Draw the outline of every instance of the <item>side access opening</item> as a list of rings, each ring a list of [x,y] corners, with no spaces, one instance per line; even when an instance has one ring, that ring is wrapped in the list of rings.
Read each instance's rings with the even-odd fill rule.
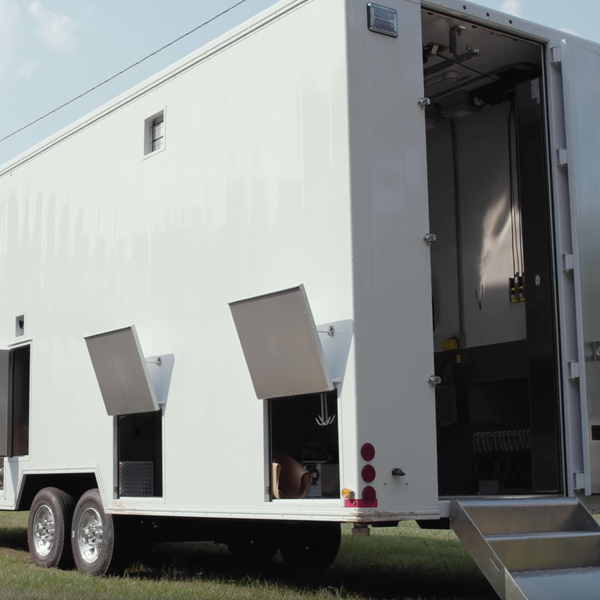
[[[0,457],[9,458],[19,456],[25,456],[29,454],[29,426],[30,404],[30,372],[31,350],[29,344],[9,350],[0,350]],[[3,480],[0,488],[3,488]]]
[[[271,483],[272,497],[276,499],[323,498],[340,498],[340,486],[339,435],[337,413],[337,391],[325,393],[269,400],[270,417]]]
[[[133,414],[115,417],[117,425],[117,445],[118,483],[119,497],[162,497],[163,489],[162,410],[157,412]]]
[[[560,429],[555,322],[555,298],[545,116],[545,90],[542,46],[429,11],[422,11],[425,95],[432,101],[426,109],[430,228],[437,239],[431,246],[435,372],[441,382],[436,389],[439,494],[443,496],[488,495],[514,495],[561,492]]]
[[[151,378],[147,360],[144,356],[135,326],[90,336],[85,338],[88,350],[108,415],[114,417],[115,427],[115,497],[163,496],[163,466],[162,423],[163,411],[158,402],[155,385]],[[153,357],[152,364],[163,365],[162,357]],[[167,364],[173,365],[173,356]],[[167,399],[163,388],[163,401]],[[164,388],[165,379],[159,387]],[[170,379],[170,371],[165,374]],[[168,392],[168,379],[165,387]]]

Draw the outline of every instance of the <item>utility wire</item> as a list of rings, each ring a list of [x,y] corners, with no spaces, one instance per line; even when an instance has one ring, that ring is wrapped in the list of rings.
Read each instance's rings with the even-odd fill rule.
[[[237,3],[194,28],[151,53],[91,88],[59,106],[27,124],[0,139],[1,143],[36,124],[94,91],[110,82],[175,44],[235,9],[246,2],[248,0],[239,0]]]

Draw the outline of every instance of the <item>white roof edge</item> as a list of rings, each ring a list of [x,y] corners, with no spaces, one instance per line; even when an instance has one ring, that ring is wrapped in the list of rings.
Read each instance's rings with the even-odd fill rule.
[[[0,178],[3,176],[68,138],[76,134],[147,93],[176,77],[255,32],[312,0],[283,0],[264,10],[201,47],[130,89],[111,100],[62,129],[0,166]]]

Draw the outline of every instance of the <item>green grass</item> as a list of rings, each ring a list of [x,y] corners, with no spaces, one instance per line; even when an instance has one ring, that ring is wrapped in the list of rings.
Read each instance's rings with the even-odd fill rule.
[[[27,551],[26,533],[27,513],[0,513],[0,599],[5,600],[109,600],[196,599],[200,600],[235,599],[293,600],[298,599],[330,600],[334,599],[461,600],[493,600],[497,598],[453,533],[448,531],[421,531],[415,523],[406,523],[392,529],[373,529],[369,538],[352,538],[349,527],[345,525],[342,547],[337,561],[329,571],[319,576],[290,574],[278,558],[260,569],[243,567],[235,563],[224,547],[211,544],[186,544],[157,546],[146,564],[131,566],[122,578],[95,578],[72,571],[47,570],[34,566]]]

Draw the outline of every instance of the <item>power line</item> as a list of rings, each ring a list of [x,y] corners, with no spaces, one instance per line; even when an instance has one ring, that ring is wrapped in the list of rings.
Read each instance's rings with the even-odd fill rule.
[[[225,10],[206,21],[139,60],[91,88],[34,120],[0,139],[1,143],[34,125],[103,86],[146,61],[173,45],[230,12],[248,0],[240,0]]]

